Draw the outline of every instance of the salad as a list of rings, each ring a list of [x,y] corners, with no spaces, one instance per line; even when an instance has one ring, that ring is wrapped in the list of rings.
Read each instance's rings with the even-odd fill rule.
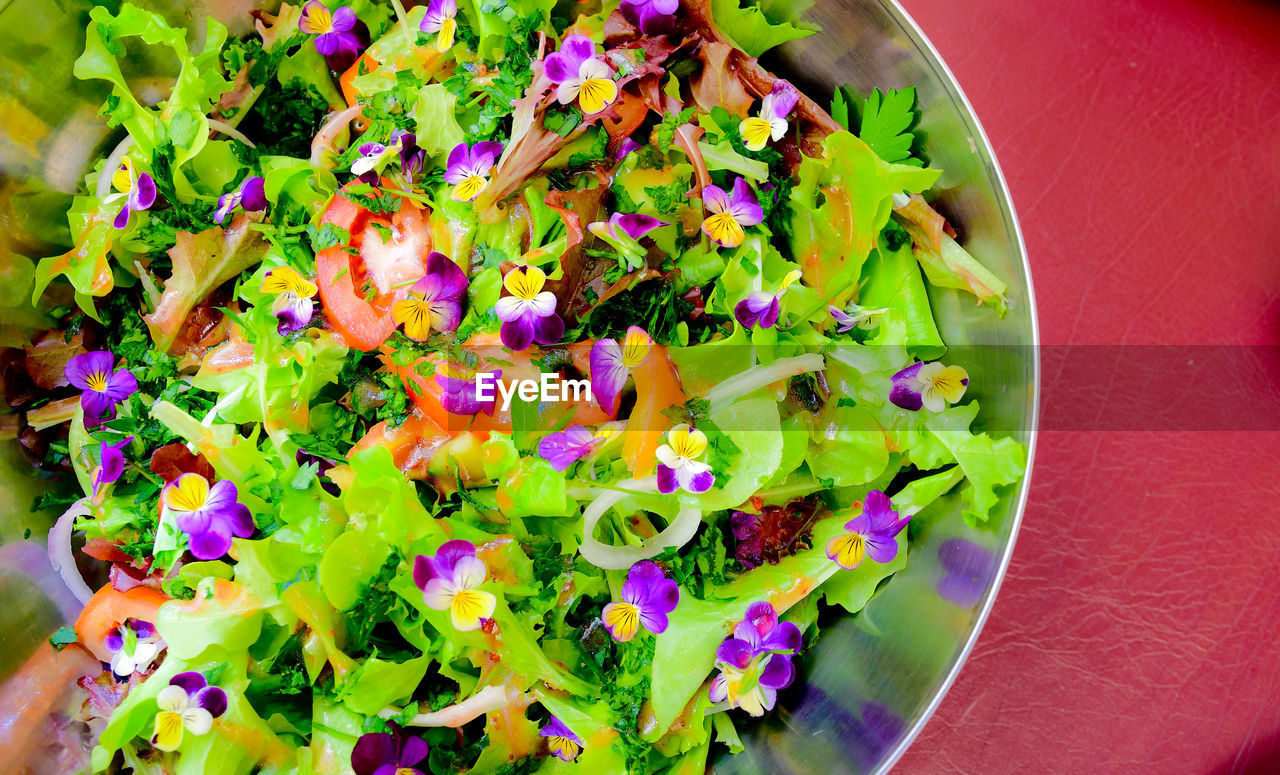
[[[804,655],[833,617],[857,614],[880,585],[908,563],[915,516],[953,489],[977,528],[1024,473],[1024,447],[979,431],[968,372],[948,359],[928,295],[961,294],[1001,315],[1007,286],[959,244],[950,224],[921,196],[940,180],[921,151],[914,90],[810,95],[763,67],[758,56],[814,32],[778,6],[726,0],[311,2],[253,14],[254,33],[238,38],[212,18],[191,32],[132,4],[92,10],[75,75],[110,86],[102,114],[120,140],[94,164],[68,214],[71,249],[35,263],[31,298],[46,326],[5,370],[24,445],[43,469],[63,475],[36,506],[63,514],[48,536],[50,561],[85,607],[53,644],[93,656],[73,725],[92,741],[91,771],[150,773],[697,773],[722,751],[741,751],[739,730],[774,712],[805,675]],[[123,74],[128,57],[172,58],[179,70],[152,95],[133,90]]]

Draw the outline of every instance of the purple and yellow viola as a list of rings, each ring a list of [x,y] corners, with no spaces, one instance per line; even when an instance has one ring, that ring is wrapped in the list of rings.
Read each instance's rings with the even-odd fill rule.
[[[389,732],[374,732],[361,735],[352,750],[351,763],[355,775],[426,775],[420,765],[425,766],[425,761],[430,751],[428,743],[420,737],[410,736],[396,723],[388,722]]]
[[[549,434],[540,440],[538,450],[539,456],[546,460],[558,471],[563,472],[576,462],[590,456],[610,441],[618,436],[624,426],[622,422],[615,421],[605,423],[595,430],[579,425],[572,425],[561,431]]]
[[[226,555],[232,544],[232,537],[249,538],[255,530],[254,520],[248,508],[238,502],[238,491],[236,485],[227,479],[212,484],[200,473],[187,472],[166,485],[161,494],[161,503],[164,509],[173,514],[175,526],[188,537],[189,550],[198,560],[216,560]]]
[[[838,333],[847,333],[855,329],[868,330],[876,328],[880,323],[881,318],[888,312],[889,308],[865,308],[855,304],[848,304],[844,309],[831,305],[828,309],[836,323]]]
[[[608,221],[594,222],[588,225],[588,230],[614,248],[625,261],[629,269],[634,270],[644,266],[647,251],[638,241],[654,230],[668,224],[650,215],[614,213]]]
[[[567,725],[554,715],[550,715],[548,722],[539,730],[539,736],[547,740],[548,751],[557,758],[568,763],[574,762],[581,753],[584,747],[584,741],[570,729]]]
[[[129,618],[109,632],[104,641],[105,648],[113,654],[109,664],[113,674],[121,680],[125,680],[137,672],[148,670],[159,655],[164,646],[153,623],[139,619]]]
[[[84,411],[86,425],[92,426],[115,417],[116,407],[138,391],[137,378],[127,369],[115,369],[115,356],[109,351],[91,351],[70,358],[63,373],[71,385],[81,390],[80,403]]]
[[[394,321],[403,327],[405,335],[416,341],[425,341],[432,332],[451,332],[456,330],[462,318],[462,303],[469,284],[466,276],[452,260],[438,252],[432,252],[428,257],[425,276],[409,287],[408,297],[393,304],[392,313]]]
[[[543,270],[535,266],[523,266],[510,270],[504,278],[504,285],[509,295],[500,298],[495,306],[495,314],[502,322],[500,337],[505,346],[514,351],[526,350],[534,342],[544,345],[557,344],[564,332],[564,322],[556,312],[557,298],[552,292],[543,290],[547,277]]]
[[[611,414],[616,411],[619,397],[633,370],[643,364],[649,356],[654,342],[647,332],[636,326],[630,326],[622,342],[608,338],[597,340],[593,345],[589,355],[589,359],[592,393],[601,407]]]
[[[765,329],[773,327],[779,318],[781,298],[791,286],[802,277],[799,269],[791,271],[785,276],[776,293],[771,294],[764,291],[756,291],[750,294],[735,306],[734,317],[744,328],[760,327]]]
[[[340,72],[348,68],[368,44],[367,32],[351,8],[342,5],[332,12],[319,0],[310,0],[303,8],[299,21],[299,29],[306,34],[315,36],[314,43],[316,50],[324,56],[332,69]]]
[[[559,50],[547,56],[544,63],[544,73],[556,86],[556,99],[562,105],[577,104],[584,114],[590,116],[601,112],[616,100],[618,93],[612,68],[598,57],[595,44],[587,35],[568,35],[562,43]]]
[[[960,366],[946,366],[939,362],[919,362],[901,370],[892,377],[890,399],[893,404],[909,411],[919,411],[922,407],[933,412],[941,412],[950,404],[955,404],[963,398],[969,383],[968,373]]]
[[[463,143],[455,146],[448,156],[443,177],[444,181],[454,186],[451,196],[454,201],[469,202],[475,200],[488,185],[489,177],[492,170],[503,151],[503,144],[492,141],[482,141],[473,146]]]
[[[801,632],[794,623],[780,622],[774,608],[767,601],[759,601],[748,607],[744,620],[735,627],[732,637],[725,640],[717,650],[716,665],[720,672],[713,680],[709,692],[709,699],[716,703],[726,702],[730,707],[740,708],[753,716],[761,716],[776,703],[777,692],[791,684],[796,673],[790,659],[801,647]]]
[[[351,173],[367,183],[377,184],[380,172],[393,160],[398,159],[400,164],[400,174],[410,179],[421,170],[425,162],[425,150],[417,145],[415,134],[398,128],[392,134],[387,143],[370,142],[359,145],[357,158],[353,161],[350,169]]]
[[[235,190],[225,193],[219,197],[214,217],[215,222],[219,224],[226,222],[237,209],[252,212],[261,212],[267,210],[268,202],[265,192],[265,179],[260,176],[251,176],[243,181]]]
[[[104,198],[104,205],[124,199],[124,205],[113,221],[114,228],[123,229],[127,227],[133,213],[139,213],[149,210],[154,204],[157,198],[157,192],[154,180],[148,173],[137,171],[131,158],[126,157],[119,168],[112,176],[112,186],[116,192]]]
[[[787,120],[799,101],[799,92],[787,81],[779,80],[774,83],[770,93],[763,98],[760,110],[756,116],[745,119],[739,124],[739,131],[748,150],[757,151],[764,149],[770,140],[776,142],[784,137],[789,127]]]
[[[123,474],[125,462],[123,451],[135,438],[131,436],[113,444],[105,442],[100,443],[98,454],[99,462],[91,471],[91,496],[96,500],[105,493],[104,489],[107,485],[114,484]]]
[[[707,492],[714,485],[715,477],[711,470],[711,466],[698,460],[706,451],[709,441],[704,433],[686,424],[678,424],[667,433],[667,442],[656,449],[656,456],[659,461],[656,472],[657,486],[660,493],[667,494],[680,490],[695,494]]]
[[[883,564],[893,561],[898,552],[897,536],[908,524],[910,517],[900,517],[886,494],[877,490],[871,490],[866,497],[860,514],[845,524],[845,533],[830,540],[826,548],[826,555],[842,568],[852,570],[858,567],[866,556],[875,562]]]
[[[277,331],[282,336],[296,332],[309,325],[314,316],[314,298],[318,291],[317,286],[289,266],[281,266],[267,272],[260,287],[260,292],[273,296],[272,311],[278,322]]]
[[[602,620],[605,627],[616,641],[627,642],[633,639],[642,627],[655,635],[665,632],[668,626],[668,614],[677,607],[679,600],[679,588],[673,580],[666,578],[662,568],[652,561],[642,561],[631,566],[621,592],[622,600],[608,603],[603,609]]]
[[[415,561],[413,573],[415,583],[423,593],[424,604],[435,610],[449,611],[452,625],[459,631],[472,631],[480,628],[484,620],[492,617],[496,607],[495,595],[480,589],[487,577],[487,566],[477,557],[475,546],[469,541],[456,539],[445,542],[433,556],[419,555]]]
[[[466,366],[451,362],[444,362],[437,366],[434,378],[442,390],[441,404],[450,415],[469,416],[482,412],[490,416],[494,413],[496,405],[496,390],[485,400],[480,399],[477,384],[477,375],[474,370]],[[502,370],[492,372],[494,383],[502,376]]]
[[[177,750],[183,741],[185,734],[201,736],[211,731],[214,720],[226,712],[229,701],[224,690],[215,686],[209,686],[205,677],[199,672],[185,672],[174,676],[166,687],[160,691],[156,699],[159,710],[155,718],[151,744],[159,750],[169,752]]]
[[[754,191],[744,178],[737,177],[732,188],[732,195],[714,184],[704,187],[703,198],[706,209],[711,213],[702,223],[702,230],[714,243],[727,248],[738,248],[745,240],[745,228],[760,224],[764,219],[763,210]]]
[[[420,31],[428,35],[436,34],[436,49],[442,53],[448,51],[454,44],[457,27],[456,19],[458,8],[456,0],[431,0],[422,21],[419,26]]]

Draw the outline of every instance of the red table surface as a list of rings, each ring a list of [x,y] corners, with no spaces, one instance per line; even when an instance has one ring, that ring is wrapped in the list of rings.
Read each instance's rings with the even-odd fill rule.
[[[988,623],[958,680],[899,767],[902,773],[1278,773],[1280,764],[1280,434],[1272,432],[1099,432],[1082,429],[1041,433],[1028,508],[1012,562]],[[1010,185],[1026,237],[1045,344],[1280,344],[1280,4],[1223,0],[902,0],[951,67],[988,132]],[[1046,374],[1046,404],[1070,390]]]

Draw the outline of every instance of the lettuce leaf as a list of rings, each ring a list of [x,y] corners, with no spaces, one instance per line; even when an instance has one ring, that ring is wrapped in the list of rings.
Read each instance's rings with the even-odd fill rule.
[[[771,21],[764,9],[774,7],[777,3],[765,3],[757,5],[754,0],[711,0],[712,15],[718,27],[736,46],[752,57],[758,57],[767,51],[786,42],[804,38],[814,34],[818,30],[799,26],[791,21]]]
[[[905,324],[905,344],[911,354],[923,359],[933,359],[941,356],[946,349],[935,322],[927,292],[916,261],[908,244],[892,250],[882,241],[864,266],[863,275],[865,282],[860,291],[858,301],[861,306],[869,308],[886,308],[898,311]]]
[[[967,523],[974,526],[987,520],[1000,499],[996,487],[1016,483],[1025,472],[1026,448],[1012,438],[994,439],[986,433],[974,434],[969,429],[979,410],[978,402],[971,402],[930,416],[924,423],[928,431],[920,444],[910,450],[911,459],[919,467],[929,469],[956,462],[970,485],[962,491],[962,499],[967,506],[963,513]]]

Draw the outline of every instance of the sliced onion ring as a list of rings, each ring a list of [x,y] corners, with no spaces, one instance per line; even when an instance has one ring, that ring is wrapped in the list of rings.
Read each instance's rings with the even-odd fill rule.
[[[616,486],[631,493],[615,490],[602,492],[584,510],[584,538],[579,550],[582,556],[597,567],[609,570],[620,570],[627,569],[637,562],[652,558],[670,547],[681,547],[693,538],[702,519],[702,511],[694,507],[682,505],[677,515],[665,529],[637,546],[613,546],[602,543],[593,537],[594,528],[609,509],[632,493],[657,492],[656,476],[638,480],[623,480]]]
[[[362,105],[356,105],[347,108],[331,116],[321,128],[312,142],[310,160],[313,165],[321,165],[325,158],[326,152],[332,151],[333,146],[340,131],[352,121],[360,116],[362,111]]]
[[[47,551],[51,567],[58,573],[67,587],[82,604],[87,602],[94,594],[82,577],[76,565],[71,545],[71,541],[75,519],[90,513],[86,498],[81,498],[75,502],[60,516],[48,535]]]
[[[468,698],[437,711],[419,714],[406,722],[407,726],[424,727],[442,727],[459,728],[482,715],[499,710],[514,702],[520,697],[521,693],[517,688],[508,684],[500,686],[487,686]],[[399,711],[394,708],[389,708],[380,713],[384,718],[394,716]]]

